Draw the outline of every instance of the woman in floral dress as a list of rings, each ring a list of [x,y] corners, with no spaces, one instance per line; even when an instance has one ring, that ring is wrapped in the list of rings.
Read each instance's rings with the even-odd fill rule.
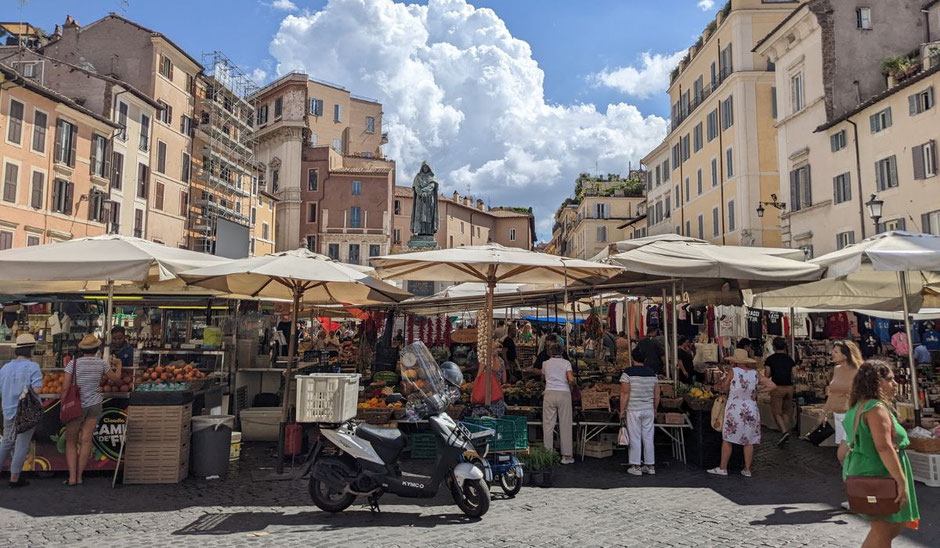
[[[745,466],[741,474],[747,477],[751,477],[751,466],[755,445],[761,442],[761,422],[757,399],[757,391],[769,391],[776,387],[770,379],[760,374],[756,369],[756,360],[750,358],[745,349],[736,349],[734,355],[726,359],[734,366],[726,373],[721,385],[722,391],[728,391],[722,432],[723,438],[720,466],[709,470],[709,474],[728,476],[727,467],[732,451],[732,444],[743,445]]]

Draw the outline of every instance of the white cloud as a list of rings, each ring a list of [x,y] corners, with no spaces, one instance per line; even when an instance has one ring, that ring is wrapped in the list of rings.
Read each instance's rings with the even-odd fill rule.
[[[656,116],[644,116],[635,106],[621,102],[597,108],[591,104],[551,104],[544,97],[543,75],[527,43],[514,37],[493,10],[471,6],[464,0],[430,0],[426,6],[401,4],[388,0],[331,0],[321,11],[286,16],[269,48],[278,63],[277,74],[297,69],[316,77],[343,84],[357,94],[380,98],[383,104],[384,128],[390,135],[384,152],[397,162],[400,184],[409,184],[422,160],[429,160],[446,195],[458,189],[463,195],[470,184],[472,195],[498,205],[533,206],[540,238],[549,237],[555,208],[572,192],[575,178],[581,171],[625,172],[630,161],[636,167],[639,159],[660,142],[666,131],[666,120]]]
[[[268,76],[268,72],[261,68],[256,68],[250,73],[250,77],[257,85],[262,86],[267,84]]]
[[[714,0],[700,0],[696,5],[703,11],[707,11],[713,8],[715,4]]]
[[[611,70],[605,70],[589,77],[595,84],[612,88],[634,97],[642,99],[648,98],[665,92],[669,84],[669,74],[678,64],[686,52],[680,51],[670,55],[643,53],[640,60],[641,66],[629,66],[621,67]]]
[[[298,7],[293,1],[289,0],[273,0],[270,4],[266,4],[275,9],[290,12],[294,12],[298,11]]]

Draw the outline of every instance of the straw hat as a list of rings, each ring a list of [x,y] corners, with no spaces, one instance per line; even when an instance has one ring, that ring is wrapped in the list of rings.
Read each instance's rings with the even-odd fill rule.
[[[753,364],[757,363],[755,359],[750,358],[748,354],[746,349],[737,348],[732,356],[727,357],[726,360],[731,363]]]
[[[96,349],[102,344],[98,337],[93,334],[89,334],[84,336],[82,340],[78,343],[78,348],[84,350],[89,350]]]
[[[36,346],[37,342],[34,336],[30,333],[21,333],[16,337],[15,344],[16,348],[31,346]]]

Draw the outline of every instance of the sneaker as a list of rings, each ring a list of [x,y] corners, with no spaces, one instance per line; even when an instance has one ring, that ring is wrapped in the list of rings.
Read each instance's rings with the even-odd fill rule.
[[[788,440],[789,442],[790,434],[789,432],[788,432],[782,435],[778,441],[776,445],[781,448]]]
[[[715,475],[723,476],[727,476],[728,474],[727,470],[723,469],[719,467],[715,467],[715,468],[707,470],[707,473]]]
[[[651,465],[647,465],[649,466],[645,466],[642,468],[642,472],[649,475],[655,475],[656,473],[655,467]]]
[[[21,477],[15,482],[11,481],[8,484],[9,488],[17,488],[24,487],[28,486],[31,483]]]
[[[751,477],[752,475],[751,471],[749,470],[741,470],[741,475],[745,477]]]
[[[643,471],[641,467],[640,466],[632,465],[627,471],[628,474],[636,476],[640,476],[643,475]]]
[[[560,464],[567,465],[575,463],[575,459],[572,457],[563,457]]]
[[[848,501],[844,501],[841,503],[841,507],[846,510],[850,510],[850,506]]]

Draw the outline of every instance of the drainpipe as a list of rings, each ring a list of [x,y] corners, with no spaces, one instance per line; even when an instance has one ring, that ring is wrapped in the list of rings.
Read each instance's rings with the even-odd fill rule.
[[[684,171],[683,148],[681,135],[679,135],[679,152],[678,156],[680,176],[679,183],[679,194],[676,198],[677,202],[680,206],[680,233],[684,232],[685,220],[685,213],[684,209],[685,203],[683,191],[684,191]],[[679,96],[680,115],[681,114],[682,104],[682,87],[680,83],[678,90]]]
[[[718,114],[717,127],[719,143],[719,178],[720,198],[721,202],[719,207],[721,218],[721,231],[722,245],[726,245],[726,233],[725,206],[724,181],[724,161],[725,153],[723,145],[722,110],[722,102],[719,97],[717,101],[717,110]],[[718,70],[719,82],[719,86],[722,81],[722,77],[720,57],[721,53],[721,43],[720,38],[716,41],[719,54]]]
[[[861,228],[861,238],[863,241],[866,237],[865,210],[861,175],[860,150],[859,147],[858,128],[856,123],[849,118],[845,120],[853,126],[855,155],[856,165],[856,174],[860,224]]]

